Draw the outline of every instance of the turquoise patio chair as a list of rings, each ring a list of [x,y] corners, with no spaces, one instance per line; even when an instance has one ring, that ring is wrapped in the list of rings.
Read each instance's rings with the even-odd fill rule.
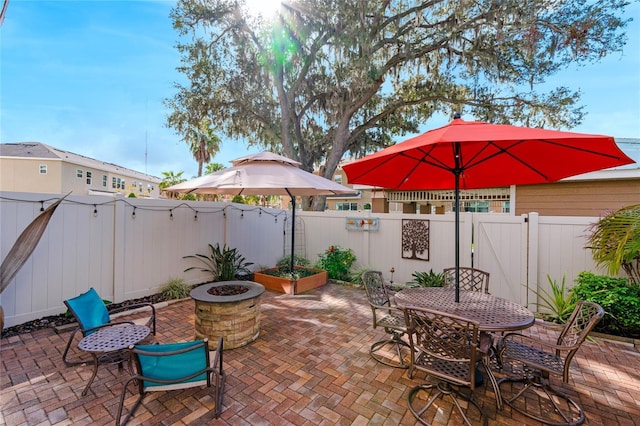
[[[215,351],[210,353],[207,339],[188,342],[147,345],[135,345],[130,348],[135,365],[137,373],[125,382],[121,396],[115,425],[125,425],[132,416],[147,392],[176,390],[205,385],[213,388],[215,404],[214,418],[218,418],[221,412],[224,387],[226,378],[223,368],[223,338],[220,337]],[[128,385],[134,382],[138,388],[139,396],[121,423]]]
[[[87,292],[81,294],[73,298],[65,300],[64,303],[67,307],[78,323],[78,327],[72,333],[68,341],[62,357],[64,363],[68,366],[78,365],[89,361],[78,360],[76,361],[70,361],[67,357],[72,344],[77,334],[81,333],[82,337],[86,336],[102,328],[127,323],[145,325],[149,327],[154,336],[156,333],[156,318],[155,307],[150,303],[144,303],[128,305],[111,311],[108,311],[103,300],[97,293],[94,288],[90,288]],[[130,321],[121,320],[119,321],[111,321],[110,314],[124,312],[142,307],[150,309],[150,316]]]

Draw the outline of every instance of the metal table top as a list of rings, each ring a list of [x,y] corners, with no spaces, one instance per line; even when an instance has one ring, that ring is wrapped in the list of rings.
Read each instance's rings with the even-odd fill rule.
[[[526,329],[534,324],[535,318],[532,312],[526,308],[514,302],[488,294],[479,292],[460,291],[460,301],[455,303],[455,291],[451,288],[426,287],[422,288],[407,288],[395,293],[395,299],[398,306],[403,307],[413,306],[436,310],[478,321],[480,330],[492,332],[512,331]]]
[[[147,337],[150,333],[149,327],[143,325],[129,324],[124,324],[115,326],[107,327],[100,329],[93,333],[88,335],[81,340],[78,345],[78,349],[88,352],[103,353],[116,351],[128,348],[131,345],[136,344]]]

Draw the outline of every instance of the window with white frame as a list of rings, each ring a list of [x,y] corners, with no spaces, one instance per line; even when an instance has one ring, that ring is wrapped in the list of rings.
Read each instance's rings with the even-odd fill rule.
[[[83,171],[82,169],[78,169],[77,168],[76,173],[77,178],[83,178]]]
[[[107,175],[102,175],[102,185],[105,189],[107,187],[108,183],[108,179]]]
[[[342,184],[342,175],[340,174],[335,174],[333,178],[334,181],[339,184]]]
[[[42,174],[47,174],[47,165],[45,164],[40,164],[39,167],[39,173]]]
[[[352,202],[338,202],[340,203],[336,203],[336,210],[343,211],[349,211],[349,210],[353,211],[357,211],[358,209],[358,203]]]
[[[86,183],[87,185],[91,185],[92,183],[92,173],[91,171],[87,171],[86,174]]]
[[[112,177],[112,187],[113,189],[117,189],[117,184],[118,182],[116,177]]]

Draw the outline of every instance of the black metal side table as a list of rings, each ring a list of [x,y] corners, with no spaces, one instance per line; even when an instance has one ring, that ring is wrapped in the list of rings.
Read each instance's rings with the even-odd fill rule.
[[[128,324],[120,324],[113,326],[102,328],[86,336],[79,342],[78,347],[81,350],[90,353],[94,359],[94,369],[90,379],[82,393],[82,397],[86,395],[91,385],[97,374],[98,366],[100,364],[122,363],[128,359],[128,348],[132,345],[134,345],[145,339],[150,333],[150,328],[144,325]]]

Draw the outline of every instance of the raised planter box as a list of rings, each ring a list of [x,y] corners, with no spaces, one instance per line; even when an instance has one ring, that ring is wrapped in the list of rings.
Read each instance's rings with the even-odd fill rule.
[[[301,267],[296,266],[295,269],[311,269],[318,272],[316,274],[296,280],[274,276],[264,272],[276,271],[279,268],[273,268],[263,271],[254,272],[253,281],[261,284],[267,289],[291,295],[299,294],[327,284],[328,280],[328,275],[327,271],[317,269]]]

